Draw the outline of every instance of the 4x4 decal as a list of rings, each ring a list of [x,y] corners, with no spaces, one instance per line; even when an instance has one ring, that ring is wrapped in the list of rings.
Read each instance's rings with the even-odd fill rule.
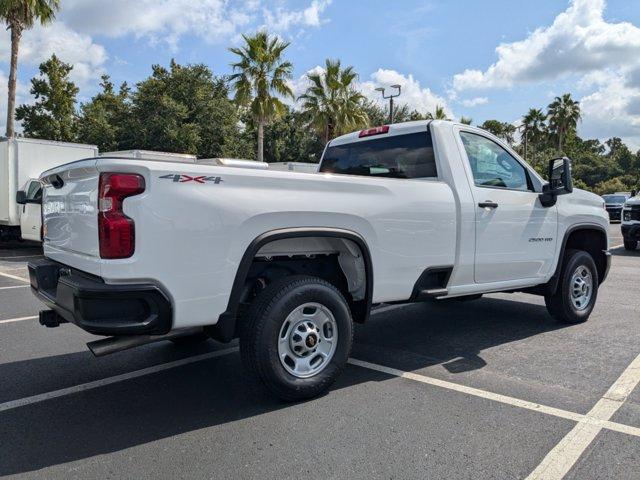
[[[169,179],[177,183],[195,182],[198,183],[203,184],[207,182],[211,182],[215,184],[219,184],[223,181],[221,177],[217,176],[193,176],[185,174],[169,174],[158,177],[164,179]]]

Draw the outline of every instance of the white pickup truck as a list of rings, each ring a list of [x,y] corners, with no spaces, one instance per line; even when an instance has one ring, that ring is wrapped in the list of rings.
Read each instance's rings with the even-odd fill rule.
[[[608,219],[601,197],[572,188],[569,159],[550,160],[548,184],[505,143],[481,129],[445,121],[421,121],[373,128],[335,138],[326,146],[318,173],[300,173],[180,163],[101,158],[79,161],[43,173],[44,259],[28,264],[33,292],[51,309],[41,312],[40,323],[51,327],[68,321],[93,334],[112,336],[88,344],[96,356],[159,340],[194,341],[208,336],[224,342],[239,337],[242,362],[272,393],[289,400],[308,398],[325,391],[344,367],[351,351],[353,322],[366,322],[373,305],[460,297],[476,298],[485,293],[521,291],[544,296],[550,314],[561,322],[573,323],[587,321],[609,268]]]

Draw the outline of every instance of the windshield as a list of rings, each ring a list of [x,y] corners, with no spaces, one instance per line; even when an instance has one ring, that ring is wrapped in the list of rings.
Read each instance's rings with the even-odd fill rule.
[[[605,203],[610,204],[618,204],[625,203],[626,199],[626,197],[621,195],[603,195],[602,197],[605,201]]]

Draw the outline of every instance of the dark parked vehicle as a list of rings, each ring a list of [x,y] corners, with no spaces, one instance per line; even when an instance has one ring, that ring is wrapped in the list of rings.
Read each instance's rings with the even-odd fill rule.
[[[605,207],[609,215],[610,221],[621,221],[621,215],[624,203],[627,201],[630,196],[625,194],[608,194],[601,196],[605,202]]]

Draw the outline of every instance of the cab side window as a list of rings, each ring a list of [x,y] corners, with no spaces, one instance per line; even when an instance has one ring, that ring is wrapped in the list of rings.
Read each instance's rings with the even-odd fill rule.
[[[482,187],[494,187],[525,191],[530,190],[527,171],[524,167],[503,148],[486,137],[468,132],[459,132],[473,173],[475,185]]]

